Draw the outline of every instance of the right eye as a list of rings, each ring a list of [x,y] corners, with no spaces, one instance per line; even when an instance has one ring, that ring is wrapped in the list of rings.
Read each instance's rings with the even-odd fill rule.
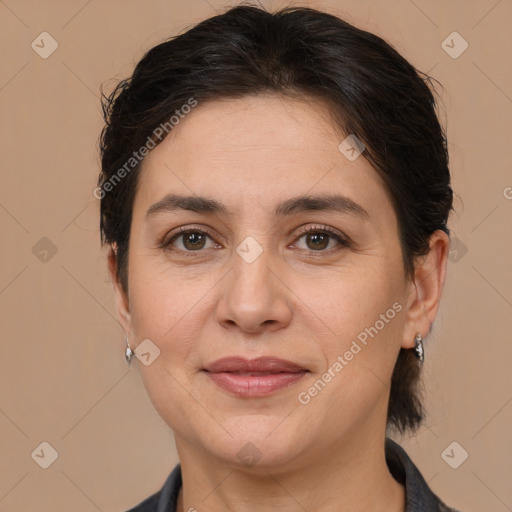
[[[167,250],[181,252],[196,252],[210,248],[221,247],[213,239],[211,234],[203,228],[202,229],[194,228],[185,228],[179,227],[178,233],[172,234],[162,243],[162,247]],[[213,246],[207,247],[206,245],[209,239],[213,244]]]

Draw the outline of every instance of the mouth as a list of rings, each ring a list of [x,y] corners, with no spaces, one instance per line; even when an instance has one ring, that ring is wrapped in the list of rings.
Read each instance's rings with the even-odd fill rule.
[[[258,376],[275,375],[283,373],[295,373],[293,372],[269,372],[271,371],[263,372],[249,372],[235,371],[232,371],[228,372],[213,372],[216,373],[229,373],[233,375],[250,376]]]
[[[275,358],[265,357],[249,360],[239,357],[231,357],[217,360],[203,369],[212,382],[223,389],[238,397],[253,398],[267,396],[297,383],[309,370],[293,362]]]
[[[264,373],[297,373],[309,370],[291,361],[272,357],[261,357],[250,360],[237,356],[219,359],[205,367],[205,370],[212,373],[218,373],[222,372],[231,373],[255,373],[259,374]]]

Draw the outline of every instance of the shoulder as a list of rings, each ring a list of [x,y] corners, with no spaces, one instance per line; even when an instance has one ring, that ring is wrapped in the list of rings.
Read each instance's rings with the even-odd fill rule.
[[[386,454],[386,461],[391,472],[394,478],[405,486],[406,494],[406,508],[407,512],[461,512],[448,506],[437,496],[432,492],[419,470],[405,451],[399,444],[389,438],[386,438],[385,446]]]
[[[178,494],[182,484],[181,473],[181,468],[180,464],[177,464],[167,478],[162,488],[157,492],[153,494],[137,505],[126,512],[175,512]]]

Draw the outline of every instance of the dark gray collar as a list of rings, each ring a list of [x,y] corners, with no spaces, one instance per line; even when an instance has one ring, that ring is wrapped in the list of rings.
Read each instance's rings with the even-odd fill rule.
[[[406,512],[442,512],[455,510],[448,507],[431,491],[422,475],[403,448],[390,438],[386,438],[385,445],[386,461],[391,473],[397,481],[404,485],[406,493]]]

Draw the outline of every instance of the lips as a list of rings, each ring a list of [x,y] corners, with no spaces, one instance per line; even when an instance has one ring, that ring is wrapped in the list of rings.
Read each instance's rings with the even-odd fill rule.
[[[309,371],[290,361],[275,358],[265,357],[249,360],[239,357],[231,357],[218,360],[204,368],[205,373],[214,384],[238,397],[251,398],[264,397],[291,386],[301,380]]]
[[[241,357],[228,357],[216,361],[207,366],[205,370],[212,373],[235,373],[243,375],[259,374],[294,373],[307,371],[307,369],[301,367],[293,362],[277,358],[263,357],[251,360],[248,360]]]

